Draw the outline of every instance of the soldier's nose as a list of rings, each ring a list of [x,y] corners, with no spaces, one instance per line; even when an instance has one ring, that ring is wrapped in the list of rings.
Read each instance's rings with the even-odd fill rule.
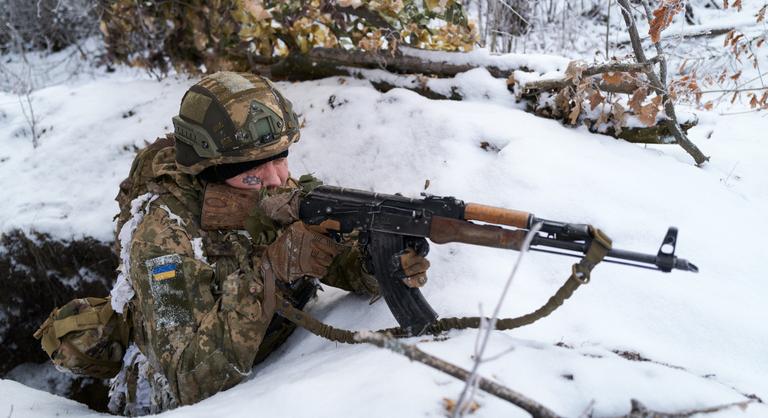
[[[263,186],[268,187],[278,187],[282,185],[277,169],[273,161],[267,162],[264,167],[264,173],[262,178]]]

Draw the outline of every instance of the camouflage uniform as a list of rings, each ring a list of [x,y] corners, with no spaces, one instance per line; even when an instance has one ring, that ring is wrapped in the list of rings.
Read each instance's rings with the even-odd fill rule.
[[[134,415],[158,412],[181,405],[191,404],[235,385],[248,375],[259,350],[275,310],[265,298],[265,286],[259,268],[263,251],[276,234],[259,234],[255,239],[243,230],[202,230],[200,221],[204,182],[177,170],[174,149],[167,138],[140,153],[132,171],[132,182],[123,183],[123,196],[141,195],[134,199],[133,212],[124,210],[118,223],[123,231],[139,213],[141,218],[122,251],[128,252],[127,274],[135,294],[126,307],[133,324],[133,337],[136,347],[127,353],[123,370],[113,383],[110,404],[113,412]],[[359,280],[362,274],[357,252],[349,251],[340,255],[323,282],[357,292],[365,292],[370,286]],[[131,208],[130,202],[121,202],[121,208]],[[298,187],[297,181],[290,181],[290,187]]]
[[[234,214],[251,213],[245,223],[250,232],[208,224],[202,210],[206,188],[236,190],[222,185],[224,181],[287,154],[289,146],[300,138],[299,123],[290,103],[269,80],[252,74],[223,72],[207,76],[188,90],[181,102],[179,114],[173,118],[174,132],[139,152],[117,197],[122,212],[118,215],[116,244],[121,263],[111,297],[111,307],[133,324],[132,345],[126,349],[121,372],[113,379],[110,395],[110,410],[127,415],[143,415],[197,402],[242,381],[255,362],[263,358],[292,332],[293,324],[273,316],[276,291],[299,307],[317,290],[314,283],[303,278],[320,276],[323,283],[361,293],[375,293],[375,279],[363,273],[361,257],[353,237],[343,237],[344,244],[295,224],[295,209],[286,219],[267,207],[245,212],[235,205]],[[273,191],[277,200],[293,195],[304,183],[290,179],[285,187]],[[301,253],[300,241],[333,248],[327,259],[311,248]],[[275,280],[275,275],[286,270],[300,273],[288,279]],[[306,254],[310,259],[294,260],[293,254]],[[223,199],[223,206],[230,206],[232,199]]]

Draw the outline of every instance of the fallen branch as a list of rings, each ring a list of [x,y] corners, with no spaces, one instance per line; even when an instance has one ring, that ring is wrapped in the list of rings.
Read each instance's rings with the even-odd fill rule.
[[[544,92],[559,92],[579,81],[565,76],[560,78],[535,81],[521,85],[514,83],[513,71],[530,71],[522,65],[511,67],[505,64],[487,65],[463,61],[453,62],[442,54],[426,56],[406,52],[369,52],[328,48],[316,48],[305,54],[293,54],[278,60],[272,58],[251,61],[252,70],[275,79],[292,80],[303,80],[339,76],[357,77],[369,80],[378,91],[386,92],[394,88],[405,88],[430,99],[443,100],[461,100],[463,96],[460,87],[444,80],[476,68],[484,68],[494,77],[508,80],[511,91],[517,85],[520,97],[531,105],[527,107],[538,115],[555,119],[566,120],[568,114],[556,109],[545,110],[537,107],[537,96]],[[617,131],[601,129],[601,133],[633,142],[658,144],[679,143],[677,137],[673,131],[674,127],[666,122],[658,122],[665,127],[652,126],[647,128],[623,128]],[[608,73],[651,73],[653,64],[660,61],[659,56],[636,63],[609,63],[585,67],[577,78],[580,80]],[[621,82],[606,82],[598,79],[594,84],[597,89],[609,93],[633,94],[639,86],[636,77],[623,77]],[[590,126],[596,125],[597,121],[587,121]],[[671,135],[676,141],[668,140]]]
[[[348,67],[386,70],[393,73],[402,74],[422,74],[439,77],[453,77],[459,74],[482,66],[469,64],[457,64],[446,62],[442,60],[429,60],[419,57],[399,53],[392,54],[388,52],[368,52],[356,50],[351,51],[335,48],[315,48],[306,54],[295,53],[271,65],[254,65],[253,71],[279,79],[284,79],[292,81],[314,79],[343,75],[351,75]],[[493,66],[484,66],[496,78],[507,78],[516,70],[525,70],[524,67],[509,69],[503,69]]]
[[[470,372],[462,368],[426,353],[415,346],[403,343],[391,337],[380,333],[363,331],[355,333],[355,340],[371,344],[381,348],[385,348],[402,355],[413,361],[417,361],[466,382],[470,376]],[[477,381],[480,389],[499,398],[507,401],[530,413],[533,418],[560,418],[558,414],[541,404],[523,395],[504,386],[478,376]]]
[[[726,34],[731,31],[738,29],[735,27],[726,27],[728,28],[707,29],[703,29],[695,30],[688,32],[684,32],[673,34],[666,35],[661,39],[669,39],[675,37],[693,38],[708,37],[714,37]],[[618,46],[629,44],[631,43],[631,39],[626,39],[613,43]],[[640,39],[644,41],[649,39],[649,36],[642,36]]]
[[[635,73],[639,72],[644,73],[652,69],[652,65],[649,61],[648,63],[609,63],[586,67],[581,74],[581,78],[590,77],[601,74],[618,72]],[[544,91],[559,90],[566,87],[573,86],[575,79],[564,76],[559,78],[532,81],[521,85],[524,95]],[[617,85],[609,84],[602,82],[598,86],[602,91],[630,94],[634,92],[639,86],[635,83],[622,83]]]
[[[671,413],[660,412],[649,409],[636,399],[631,399],[631,411],[627,414],[616,418],[687,418],[699,414],[707,414],[714,413],[735,407],[740,407],[742,411],[746,409],[748,405],[757,401],[751,400],[726,404],[716,406]]]
[[[538,80],[526,83],[521,86],[523,96],[534,95],[540,92],[547,91],[557,91],[573,85],[572,81],[564,78],[559,78],[557,79],[552,79]],[[596,86],[602,91],[614,93],[632,94],[640,87],[636,82],[623,82],[619,84],[610,84],[601,81]]]

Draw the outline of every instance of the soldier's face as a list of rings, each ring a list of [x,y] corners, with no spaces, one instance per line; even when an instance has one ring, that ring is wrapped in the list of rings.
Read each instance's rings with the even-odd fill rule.
[[[258,166],[239,175],[225,180],[226,184],[236,188],[243,189],[259,190],[263,187],[280,187],[285,185],[289,175],[287,158],[280,158]]]

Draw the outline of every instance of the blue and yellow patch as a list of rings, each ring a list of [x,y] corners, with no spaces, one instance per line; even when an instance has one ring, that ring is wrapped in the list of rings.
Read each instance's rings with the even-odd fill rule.
[[[177,263],[171,263],[157,266],[152,269],[151,274],[152,278],[157,281],[171,279],[176,277]]]
[[[145,261],[150,280],[154,282],[164,281],[180,277],[180,269],[182,261],[180,256],[177,254],[171,254],[155,258]]]

